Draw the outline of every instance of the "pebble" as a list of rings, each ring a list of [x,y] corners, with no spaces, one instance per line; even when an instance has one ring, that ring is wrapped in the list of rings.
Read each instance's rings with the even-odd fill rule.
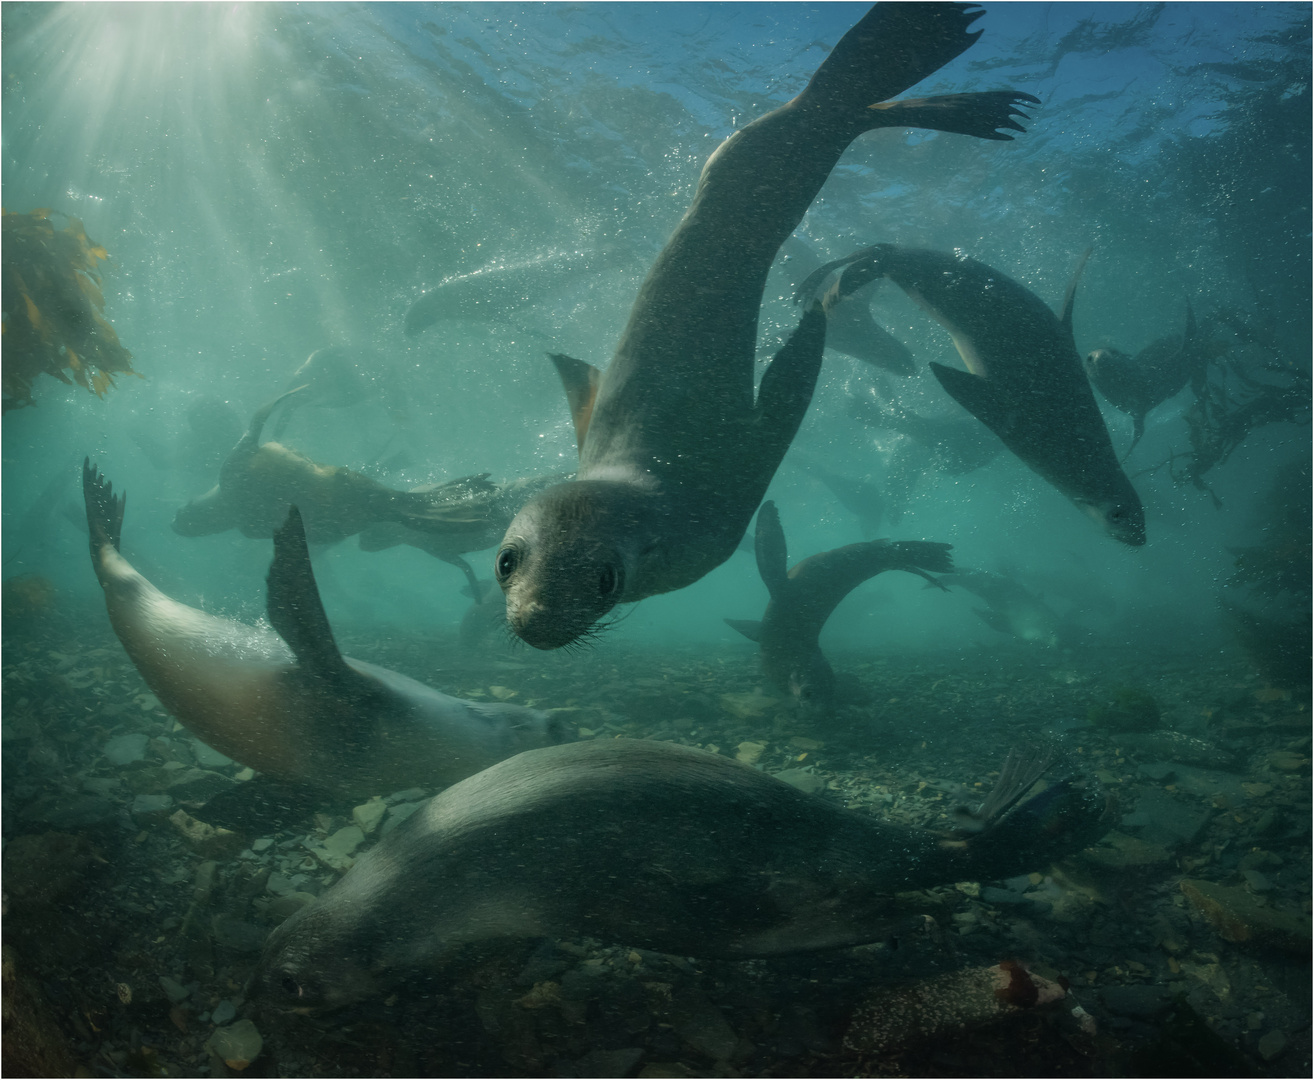
[[[230,1026],[217,1029],[205,1044],[206,1049],[225,1063],[229,1068],[240,1071],[249,1066],[258,1056],[263,1047],[263,1039],[251,1020],[240,1020]]]
[[[167,813],[173,806],[173,798],[167,794],[139,794],[134,798],[129,811],[135,816],[155,816]]]
[[[257,854],[267,851],[273,844],[272,838],[261,838],[254,841],[251,846],[251,850]]]
[[[388,814],[381,827],[380,831],[381,835],[385,835],[415,812],[424,804],[420,802],[411,802],[409,803],[402,803],[390,806]]]
[[[191,989],[184,986],[169,976],[160,976],[158,980],[161,987],[171,1003],[177,1004],[185,1000],[191,994]]]
[[[384,801],[390,807],[394,807],[400,804],[421,802],[426,798],[426,792],[421,788],[412,788],[387,796]]]
[[[236,1017],[236,1008],[230,1000],[224,999],[216,1006],[211,1015],[211,1023],[217,1026],[221,1026],[228,1023]]]
[[[1284,1033],[1279,1030],[1272,1030],[1259,1039],[1258,1048],[1260,1054],[1264,1061],[1270,1061],[1282,1054],[1287,1047],[1288,1041]]]

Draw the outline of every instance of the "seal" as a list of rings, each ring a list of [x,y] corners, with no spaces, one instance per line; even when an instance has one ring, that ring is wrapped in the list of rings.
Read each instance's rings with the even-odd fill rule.
[[[267,1004],[306,1012],[338,1007],[369,998],[406,976],[441,963],[462,943],[504,937],[588,937],[685,956],[740,959],[833,949],[879,940],[907,918],[892,894],[958,881],[996,878],[1039,868],[1093,840],[1104,802],[1065,778],[1025,802],[1024,796],[1052,762],[1041,752],[1011,754],[979,815],[981,828],[964,841],[858,814],[721,755],[664,742],[607,738],[530,751],[509,759],[437,795],[362,856],[339,882],[270,933],[248,995]]]
[[[335,409],[353,407],[372,401],[383,405],[395,419],[406,416],[406,395],[395,365],[375,350],[356,346],[330,346],[313,351],[293,373],[287,384],[289,391],[301,391],[289,397],[274,423],[272,434],[274,441],[282,438],[288,424],[297,411],[308,406]]]
[[[1085,357],[1084,366],[1091,382],[1108,402],[1133,419],[1133,439],[1124,456],[1125,461],[1142,438],[1148,413],[1184,389],[1188,383],[1202,382],[1211,353],[1201,341],[1192,307],[1188,300],[1185,329],[1181,337],[1166,337],[1155,340],[1133,358],[1114,348],[1096,349]]]
[[[1046,603],[1015,579],[1001,574],[978,570],[960,569],[938,579],[937,584],[942,587],[957,587],[974,594],[987,604],[987,609],[973,608],[976,615],[992,630],[1015,637],[1020,641],[1054,647],[1060,644],[1063,636],[1063,621]]]
[[[287,506],[295,504],[302,508],[308,539],[315,544],[331,544],[356,534],[374,522],[387,521],[448,534],[475,534],[484,531],[482,522],[470,520],[452,494],[465,494],[459,485],[467,485],[477,478],[468,478],[424,492],[399,492],[348,468],[320,464],[276,441],[261,443],[261,433],[271,414],[283,402],[301,392],[298,388],[272,400],[255,413],[247,430],[223,463],[218,484],[177,511],[171,527],[181,535],[191,537],[210,535],[236,528],[249,538],[264,539],[272,537],[285,518]]]
[[[878,244],[820,268],[798,291],[805,303],[837,268],[844,271],[830,290],[842,296],[858,290],[876,277],[888,277],[949,331],[968,371],[929,364],[944,389],[999,437],[1016,456],[1080,508],[1115,539],[1135,547],[1145,542],[1144,512],[1138,496],[1121,468],[1073,339],[1072,312],[1076,288],[1089,251],[1082,257],[1058,318],[1033,292],[999,271],[964,255]]]
[[[1001,141],[1012,137],[995,129],[1022,130],[1020,105],[1038,100],[1012,90],[890,102],[969,47],[980,33],[967,29],[980,13],[963,4],[878,4],[847,32],[798,96],[735,133],[714,152],[703,169],[692,204],[658,256],[641,287],[608,368],[566,385],[583,403],[574,410],[581,458],[576,481],[551,488],[527,504],[512,522],[494,562],[495,575],[506,596],[508,624],[521,639],[542,650],[567,646],[590,634],[616,604],[684,588],[724,562],[734,553],[811,400],[825,344],[826,305],[815,302],[768,366],[754,395],[757,325],[767,276],[781,244],[793,232],[845,149],[861,132],[884,127],[919,127]]]
[[[278,778],[353,797],[367,797],[411,787],[452,784],[508,756],[562,739],[558,722],[545,713],[513,705],[474,703],[451,697],[396,672],[340,655],[319,598],[299,513],[293,508],[275,538],[275,551],[268,578],[268,618],[277,633],[213,616],[170,599],[139,574],[118,552],[125,501],[87,460],[83,476],[92,563],[103,589],[111,624],[133,663],[163,706],[205,743],[242,764]]]
[[[886,570],[901,570],[919,575],[935,586],[939,582],[927,572],[946,573],[954,569],[949,554],[952,545],[931,542],[875,540],[841,547],[809,557],[786,571],[787,553],[786,540],[774,502],[767,501],[758,512],[755,545],[759,572],[771,595],[761,622],[725,619],[731,627],[760,644],[764,673],[779,689],[789,694],[802,713],[815,716],[831,712],[835,703],[835,675],[819,646],[819,634],[834,610],[854,587]]]

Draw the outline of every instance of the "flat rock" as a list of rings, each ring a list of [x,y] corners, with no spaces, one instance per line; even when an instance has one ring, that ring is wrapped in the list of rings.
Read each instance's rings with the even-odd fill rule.
[[[374,797],[367,802],[353,808],[352,816],[355,823],[366,836],[373,833],[378,827],[388,809],[387,803],[381,797]]]
[[[191,741],[191,747],[195,760],[201,767],[211,769],[234,765],[234,761],[194,736]]]
[[[1098,847],[1087,848],[1082,857],[1110,869],[1125,869],[1155,866],[1169,861],[1172,855],[1167,848],[1115,831],[1108,834]]]
[[[220,1059],[231,1069],[238,1071],[245,1069],[259,1054],[263,1047],[263,1039],[251,1020],[241,1020],[229,1026],[218,1028],[205,1044],[206,1049],[216,1057]]]
[[[1210,811],[1193,806],[1159,788],[1149,788],[1142,791],[1137,801],[1135,813],[1124,816],[1122,823],[1124,828],[1138,828],[1140,840],[1172,849],[1195,842],[1213,817]]]
[[[121,767],[144,760],[150,739],[146,734],[135,733],[115,736],[108,741],[102,751],[111,764]]]
[[[783,770],[773,774],[776,778],[806,793],[817,793],[826,789],[827,785],[825,779],[808,770],[799,768]]]
[[[1175,992],[1168,987],[1156,985],[1133,984],[1108,986],[1101,989],[1100,996],[1109,1012],[1128,1017],[1145,1018],[1152,1017],[1170,1007],[1175,999]]]
[[[226,829],[213,827],[192,817],[182,810],[178,810],[169,819],[184,841],[193,851],[207,859],[225,860],[236,856],[245,845],[241,835]]]
[[[1200,912],[1221,937],[1230,942],[1264,945],[1307,956],[1310,948],[1311,934],[1309,917],[1278,909],[1263,903],[1246,888],[1224,886],[1203,880],[1183,879],[1180,883],[1181,890],[1193,907]]]

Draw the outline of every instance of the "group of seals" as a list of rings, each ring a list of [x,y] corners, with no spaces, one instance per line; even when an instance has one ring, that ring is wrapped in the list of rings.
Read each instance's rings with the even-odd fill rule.
[[[250,993],[273,1005],[304,1012],[339,1007],[368,998],[409,973],[428,968],[466,942],[505,937],[590,937],[686,956],[745,959],[856,945],[885,937],[901,920],[894,893],[963,880],[994,879],[1026,870],[1089,844],[1102,816],[1103,802],[1064,780],[1019,803],[1050,763],[1046,756],[1012,755],[980,815],[985,827],[962,841],[850,811],[723,756],[670,743],[605,738],[530,751],[507,760],[435,796],[361,858],[336,885],[271,933]]]
[[[933,363],[929,366],[946,391],[990,429],[1021,460],[1071,500],[1112,537],[1134,547],[1145,543],[1144,513],[1140,500],[1120,465],[1073,339],[1072,308],[1084,258],[1075,275],[1058,318],[1032,291],[992,267],[964,255],[878,244],[821,267],[799,290],[799,299],[807,303],[833,271],[844,270],[831,289],[838,297],[851,294],[878,277],[889,277],[950,332],[967,372]]]
[[[805,716],[828,713],[834,706],[835,676],[818,643],[820,632],[836,607],[856,586],[886,570],[903,570],[936,582],[928,572],[951,572],[950,545],[932,542],[875,540],[846,546],[811,556],[786,571],[787,550],[785,537],[774,502],[765,502],[757,515],[755,550],[759,572],[771,596],[761,622],[725,619],[731,627],[760,644],[764,672],[777,687],[788,694]]]
[[[580,467],[575,481],[551,488],[526,504],[509,528],[495,561],[495,574],[506,595],[508,624],[523,641],[543,650],[568,645],[590,633],[616,604],[683,588],[725,561],[735,550],[809,405],[824,347],[827,315],[821,303],[812,304],[753,392],[758,317],[769,267],[848,145],[865,130],[916,127],[999,140],[1012,137],[996,129],[1023,130],[1014,118],[1035,97],[1009,90],[902,101],[888,100],[930,75],[976,41],[970,25],[981,13],[964,4],[878,4],[846,33],[797,97],[736,132],[712,154],[702,173],[692,205],[663,248],[640,289],[612,362],[588,385],[592,392],[580,433]]]
[[[168,598],[136,571],[118,551],[125,501],[89,462],[84,462],[83,479],[92,562],[104,592],[111,624],[132,661],[163,706],[206,744],[243,764],[275,778],[361,798],[411,787],[449,785],[521,750],[561,741],[560,725],[547,714],[515,705],[474,703],[451,697],[398,673],[340,655],[320,601],[300,515],[294,508],[274,536],[274,556],[268,576],[268,618],[277,633],[216,617]]]

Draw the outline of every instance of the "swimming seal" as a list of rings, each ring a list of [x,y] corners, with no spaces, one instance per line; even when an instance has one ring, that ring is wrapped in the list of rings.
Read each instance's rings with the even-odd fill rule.
[[[1019,582],[1003,574],[969,569],[959,569],[938,579],[936,583],[942,587],[959,587],[977,596],[987,604],[987,609],[973,608],[976,615],[989,627],[997,632],[1011,635],[1021,641],[1053,647],[1061,643],[1062,620],[1047,604]]]
[[[771,595],[761,622],[725,619],[730,626],[760,644],[763,668],[771,682],[790,696],[805,715],[821,715],[834,707],[835,675],[819,646],[819,634],[836,607],[856,586],[886,570],[904,570],[937,583],[927,572],[945,573],[953,570],[948,544],[919,541],[894,542],[881,540],[849,545],[808,557],[786,571],[787,553],[785,537],[774,502],[767,501],[758,512],[755,545],[759,572]]]
[[[949,395],[991,429],[1016,456],[1080,508],[1115,539],[1135,547],[1145,542],[1144,512],[1138,496],[1122,470],[1072,337],[1072,307],[1085,255],[1066,293],[1060,318],[1030,290],[999,271],[964,255],[878,244],[826,265],[804,284],[798,295],[805,303],[833,271],[844,268],[831,290],[846,295],[877,277],[888,277],[949,331],[968,371],[930,364],[931,369]]]
[[[883,127],[920,127],[993,139],[1010,139],[996,128],[1019,130],[1020,105],[1038,100],[1013,91],[952,95],[922,100],[888,101],[968,48],[979,34],[967,29],[981,13],[963,4],[889,4],[875,6],[843,37],[797,98],[737,131],[713,153],[703,170],[692,204],[658,256],[639,292],[609,367],[566,383],[573,396],[581,465],[575,481],[552,488],[527,504],[510,526],[494,563],[495,576],[506,594],[508,625],[526,643],[545,650],[568,645],[589,634],[615,605],[688,586],[733,554],[810,403],[825,343],[826,307],[814,303],[766,370],[754,395],[757,325],[766,279],[780,246],[796,227],[847,146],[862,132]]]
[[[249,538],[269,539],[283,522],[289,504],[301,507],[309,542],[320,544],[336,543],[379,521],[392,521],[420,529],[475,532],[482,528],[443,508],[453,501],[442,492],[398,492],[348,468],[322,465],[277,442],[260,442],[262,431],[272,412],[285,401],[301,393],[298,388],[272,400],[255,413],[247,430],[223,463],[218,484],[177,511],[172,525],[175,532],[190,537],[209,535],[236,528]]]
[[[1181,337],[1158,338],[1133,358],[1114,348],[1097,349],[1085,356],[1084,365],[1091,382],[1110,404],[1133,418],[1133,439],[1124,456],[1124,460],[1129,456],[1144,434],[1145,421],[1149,412],[1181,391],[1189,383],[1201,382],[1210,356],[1200,339],[1192,307],[1188,300],[1185,329]]]
[[[93,566],[103,588],[111,624],[132,661],[163,706],[207,745],[264,774],[359,798],[413,787],[451,784],[524,749],[561,741],[557,723],[545,713],[513,705],[473,703],[445,695],[406,676],[340,655],[319,598],[299,514],[293,509],[275,537],[275,552],[268,579],[268,617],[277,633],[216,617],[174,601],[155,588],[119,554],[124,501],[89,463],[84,461],[83,480]]]
[[[1092,841],[1103,803],[1065,780],[1020,803],[1049,762],[1045,755],[1012,754],[980,815],[985,827],[962,842],[851,811],[726,757],[664,742],[607,738],[522,753],[437,795],[362,856],[339,882],[270,933],[248,997],[302,1012],[337,1007],[370,997],[406,975],[439,962],[461,943],[501,937],[588,937],[685,956],[740,959],[840,948],[880,939],[910,913],[898,909],[893,893],[964,880],[988,880],[1037,868]]]

